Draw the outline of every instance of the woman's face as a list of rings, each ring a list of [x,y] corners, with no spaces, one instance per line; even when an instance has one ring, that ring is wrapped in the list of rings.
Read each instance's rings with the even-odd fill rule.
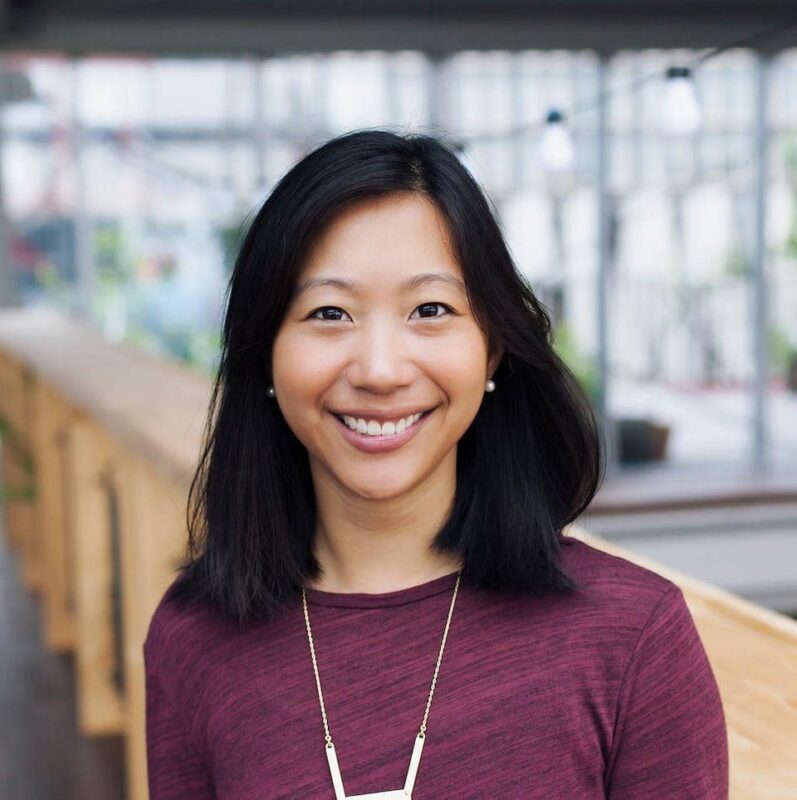
[[[308,451],[313,478],[333,483],[341,491],[369,498],[388,498],[407,493],[441,469],[455,471],[457,442],[469,427],[485,397],[485,383],[495,370],[500,354],[489,360],[487,339],[470,310],[459,265],[448,249],[446,220],[431,201],[411,192],[358,202],[339,213],[314,244],[304,264],[290,308],[274,342],[272,369],[276,400],[287,423]]]

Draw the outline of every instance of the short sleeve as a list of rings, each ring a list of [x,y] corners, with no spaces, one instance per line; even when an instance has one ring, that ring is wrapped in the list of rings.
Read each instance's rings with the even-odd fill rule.
[[[215,794],[212,778],[186,721],[167,694],[164,686],[157,674],[145,645],[144,652],[146,683],[146,740],[149,795],[151,800],[214,800]]]
[[[612,748],[607,764],[606,784],[608,800],[660,800],[665,797],[683,800],[727,800],[729,778],[727,730],[724,712],[716,680],[681,588],[674,584],[666,590],[639,636],[620,688]]]

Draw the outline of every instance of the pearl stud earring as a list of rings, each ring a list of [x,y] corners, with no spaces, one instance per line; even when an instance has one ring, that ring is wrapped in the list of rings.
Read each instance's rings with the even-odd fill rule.
[[[488,380],[485,385],[485,391],[488,392],[492,392],[496,389],[496,385],[493,380]]]
[[[271,384],[267,389],[267,393],[269,397],[275,397],[276,393],[274,388]]]

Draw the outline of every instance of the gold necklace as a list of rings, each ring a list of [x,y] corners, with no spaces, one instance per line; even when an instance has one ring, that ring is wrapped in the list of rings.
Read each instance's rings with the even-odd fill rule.
[[[406,800],[411,797],[425,740],[426,724],[430,708],[460,582],[461,569],[457,572],[457,577],[428,698],[422,722],[415,740],[407,775],[403,789],[370,793],[347,797],[345,792],[334,745],[329,731],[317,665],[304,587],[302,587],[302,597],[305,620],[325,734],[325,748],[335,793],[336,800]]]

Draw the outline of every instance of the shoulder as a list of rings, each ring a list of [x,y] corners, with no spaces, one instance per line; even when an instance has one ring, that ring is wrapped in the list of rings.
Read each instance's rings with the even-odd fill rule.
[[[609,553],[572,536],[562,536],[562,566],[581,586],[574,596],[579,613],[572,617],[577,627],[599,625],[616,631],[632,641],[655,616],[667,608],[674,612],[688,612],[682,591],[678,585],[663,575],[623,557]]]
[[[708,660],[681,587],[673,581],[651,569],[567,535],[563,544],[562,568],[578,582],[580,588],[560,602],[554,602],[551,613],[547,619],[557,651],[568,653],[578,668],[580,679],[595,680],[601,685],[612,687],[609,696],[619,698],[622,685],[627,691],[634,683],[631,679],[638,674],[650,675],[653,682],[663,678],[671,671],[682,673],[700,669],[705,676],[709,675]]]
[[[653,599],[659,597],[664,592],[678,586],[673,581],[649,568],[628,559],[601,549],[573,536],[567,535],[561,537],[562,541],[563,564],[573,576],[589,590],[617,598],[630,597],[638,601],[648,598]]]
[[[147,671],[165,676],[175,676],[185,673],[185,665],[191,665],[191,672],[195,674],[214,656],[214,642],[224,637],[235,623],[223,619],[208,606],[198,603],[189,603],[181,598],[178,591],[182,576],[178,575],[168,586],[160,598],[149,621],[143,649]]]

